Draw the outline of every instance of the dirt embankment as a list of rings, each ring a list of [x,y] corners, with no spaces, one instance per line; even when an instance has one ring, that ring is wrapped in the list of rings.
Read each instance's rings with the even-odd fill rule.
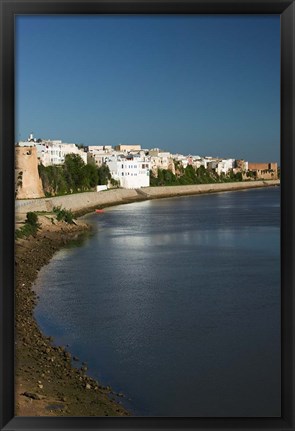
[[[69,225],[63,222],[58,222],[54,224],[43,216],[42,228],[34,238],[16,240],[15,266],[16,270],[15,314],[16,318],[16,362],[15,415],[20,416],[128,416],[129,414],[120,404],[120,398],[123,394],[114,394],[110,387],[103,387],[95,380],[87,376],[87,365],[76,358],[72,358],[65,346],[54,346],[53,341],[50,337],[46,337],[41,333],[33,316],[33,311],[37,300],[36,295],[31,288],[40,268],[49,262],[55,252],[69,241],[76,238],[90,228],[81,222],[76,225]]]

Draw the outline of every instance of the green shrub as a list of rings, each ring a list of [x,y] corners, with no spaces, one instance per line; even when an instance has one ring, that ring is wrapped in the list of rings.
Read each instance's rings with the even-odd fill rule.
[[[71,210],[62,209],[61,207],[55,207],[54,206],[53,211],[56,215],[57,220],[60,221],[64,221],[69,224],[73,224],[74,222],[74,216]]]
[[[27,237],[31,235],[35,235],[40,227],[41,226],[38,222],[38,215],[34,212],[28,212],[26,216],[25,224],[19,229],[16,230],[15,234],[16,238],[20,238]]]
[[[28,212],[26,216],[26,220],[25,223],[30,224],[30,225],[39,227],[38,222],[38,215],[34,212]]]

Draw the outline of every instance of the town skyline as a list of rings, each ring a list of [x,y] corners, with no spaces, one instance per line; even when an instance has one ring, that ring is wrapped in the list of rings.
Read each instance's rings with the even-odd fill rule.
[[[177,151],[177,147],[173,153],[169,148],[163,147],[154,147],[150,146],[145,148],[144,149],[140,143],[135,143],[119,142],[112,145],[108,143],[101,144],[85,145],[84,143],[74,142],[64,142],[61,138],[41,137],[36,137],[33,132],[28,134],[26,139],[17,141],[15,146],[22,145],[36,145],[38,142],[42,145],[47,142],[51,145],[56,143],[57,145],[68,146],[74,146],[81,149],[83,151],[88,152],[90,148],[99,148],[103,151],[108,150],[114,150],[120,147],[139,147],[140,151],[144,151],[148,152],[157,150],[160,153],[168,153],[173,156],[177,155],[187,157],[196,157],[205,158],[220,159],[220,160],[229,158],[230,157],[224,157],[223,154],[213,154],[209,152],[204,154],[197,151],[193,153],[184,153],[180,151]],[[269,159],[266,153],[263,161],[264,163],[266,159],[270,162],[278,163],[278,160],[273,160]],[[236,154],[231,154],[230,158],[235,159],[242,159]],[[257,160],[252,160],[252,162],[257,162]],[[87,163],[86,159],[84,163]]]
[[[247,160],[264,161],[267,153],[267,159],[280,161],[280,29],[279,16],[231,16],[217,17],[211,16],[111,17],[44,17],[21,16],[16,18],[16,140],[24,140],[27,135],[27,125],[30,124],[36,136],[88,145],[117,145],[121,143],[140,144],[144,148],[154,147],[187,154],[205,153],[227,158],[234,153]]]
[[[187,155],[162,151],[158,148],[141,148],[141,145],[91,146],[84,147],[71,143],[65,143],[60,140],[47,140],[34,138],[32,133],[26,141],[19,141],[16,145],[16,158],[18,167],[15,171],[16,185],[16,196],[26,196],[26,187],[24,187],[24,178],[31,175],[33,165],[36,178],[41,174],[43,186],[50,195],[53,188],[57,188],[55,192],[63,194],[67,192],[93,190],[101,191],[110,188],[138,189],[153,186],[225,182],[265,180],[277,180],[280,175],[277,162],[252,163],[246,160],[237,158],[219,158],[208,155]],[[53,177],[56,177],[55,185],[48,186]],[[70,170],[67,174],[63,178],[63,172]],[[53,165],[57,168],[52,172]]]

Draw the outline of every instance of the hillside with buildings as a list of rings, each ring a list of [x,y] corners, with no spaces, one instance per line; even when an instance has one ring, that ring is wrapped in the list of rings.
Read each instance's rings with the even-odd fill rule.
[[[158,148],[142,149],[140,145],[118,145],[113,147],[108,145],[79,146],[73,143],[65,143],[60,140],[36,139],[32,133],[26,141],[21,141],[16,144],[16,162],[15,173],[16,199],[35,198],[49,195],[67,194],[76,192],[100,190],[104,188],[120,187],[127,189],[137,189],[151,186],[182,185],[262,180],[278,180],[278,166],[276,162],[255,163],[233,158],[226,159],[209,156],[174,154],[167,151],[163,151]]]

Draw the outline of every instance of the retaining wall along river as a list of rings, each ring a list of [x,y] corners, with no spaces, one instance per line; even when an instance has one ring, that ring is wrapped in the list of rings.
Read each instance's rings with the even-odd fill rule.
[[[76,212],[88,212],[85,210],[94,208],[96,206],[101,207],[143,200],[177,196],[226,191],[230,191],[262,187],[275,186],[280,184],[280,180],[271,180],[269,181],[237,182],[233,183],[204,184],[198,185],[174,186],[149,187],[138,189],[114,189],[98,192],[88,192],[69,195],[46,198],[34,199],[16,200],[15,205],[16,213],[26,213],[30,211],[52,211],[53,207],[60,206],[66,209]]]

